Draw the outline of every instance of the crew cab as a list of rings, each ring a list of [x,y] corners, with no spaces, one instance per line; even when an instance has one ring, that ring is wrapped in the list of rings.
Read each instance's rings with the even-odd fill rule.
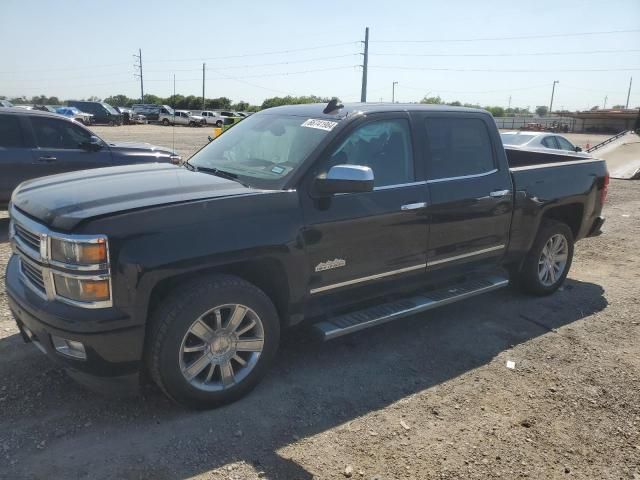
[[[8,263],[6,285],[10,308],[25,339],[35,344],[85,383],[137,385],[141,378],[152,378],[171,399],[189,407],[210,408],[239,398],[251,390],[265,374],[276,353],[282,329],[304,324],[325,341],[512,284],[534,295],[550,295],[562,285],[571,265],[575,241],[600,233],[609,178],[604,161],[519,149],[505,151],[491,114],[482,110],[446,106],[363,104],[331,103],[277,107],[256,113],[213,140],[183,165],[134,165],[61,175],[25,182],[12,194],[10,236],[14,254]]]
[[[5,209],[8,204],[13,190],[23,181],[44,176],[71,171],[129,164],[159,162],[180,164],[181,158],[173,150],[144,143],[120,142],[108,142],[101,139],[78,122],[60,115],[42,111],[10,108],[0,110],[0,208]],[[84,176],[91,175],[83,171]]]

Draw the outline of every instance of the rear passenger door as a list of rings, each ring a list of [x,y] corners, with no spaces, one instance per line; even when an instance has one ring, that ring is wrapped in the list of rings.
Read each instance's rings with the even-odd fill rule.
[[[14,114],[0,114],[0,205],[7,205],[10,200],[11,194],[15,187],[24,180],[30,177],[30,173],[34,168],[32,162],[30,149],[31,143],[31,138],[25,134],[24,121],[20,115]]]
[[[111,166],[111,152],[106,145],[101,149],[97,151],[88,150],[80,147],[84,143],[91,143],[91,132],[71,122],[51,117],[34,115],[30,117],[30,121],[36,143],[36,147],[32,149],[32,161],[39,166],[40,176],[48,175],[78,170]]]
[[[485,114],[467,114],[443,113],[418,114],[424,139],[422,157],[425,164],[430,201],[427,211],[430,225],[427,255],[427,271],[458,270],[468,271],[470,262],[480,267],[497,265],[506,249],[512,212],[512,183],[510,173],[506,164],[500,165],[497,149],[503,147],[491,118]]]

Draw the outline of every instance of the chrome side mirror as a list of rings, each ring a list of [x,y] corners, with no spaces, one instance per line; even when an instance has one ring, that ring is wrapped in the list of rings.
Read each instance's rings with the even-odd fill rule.
[[[368,192],[373,190],[374,182],[374,175],[372,169],[366,166],[352,165],[335,165],[325,174],[317,177],[315,183],[316,192],[323,194],[349,193]]]

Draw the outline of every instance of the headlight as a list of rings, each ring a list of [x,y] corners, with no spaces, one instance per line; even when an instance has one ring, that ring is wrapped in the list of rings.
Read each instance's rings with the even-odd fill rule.
[[[99,238],[86,242],[75,240],[72,241],[51,237],[51,260],[66,264],[82,266],[90,265],[105,264],[108,262],[107,248],[106,239]]]
[[[53,273],[56,293],[59,296],[73,301],[82,302],[101,302],[110,300],[110,288],[108,279],[85,279],[67,276]]]

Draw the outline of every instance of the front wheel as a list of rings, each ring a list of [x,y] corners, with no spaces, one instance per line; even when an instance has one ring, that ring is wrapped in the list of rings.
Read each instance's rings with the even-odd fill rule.
[[[216,127],[221,128],[223,126],[223,122],[220,120],[219,119],[216,123]]]
[[[164,119],[163,118],[162,123],[164,126],[168,126],[170,125],[170,121],[168,119]]]
[[[566,224],[556,221],[547,220],[543,222],[530,251],[527,255],[521,269],[513,274],[515,282],[523,291],[537,295],[547,295],[556,291],[563,283],[569,271],[572,261],[574,250],[574,239],[572,231]]]
[[[279,322],[275,307],[266,294],[253,285],[237,277],[226,275],[215,275],[194,280],[169,297],[153,315],[152,328],[147,347],[147,364],[152,377],[158,385],[171,399],[185,406],[195,408],[210,408],[234,401],[245,395],[256,386],[265,374],[277,351],[279,340]]]

